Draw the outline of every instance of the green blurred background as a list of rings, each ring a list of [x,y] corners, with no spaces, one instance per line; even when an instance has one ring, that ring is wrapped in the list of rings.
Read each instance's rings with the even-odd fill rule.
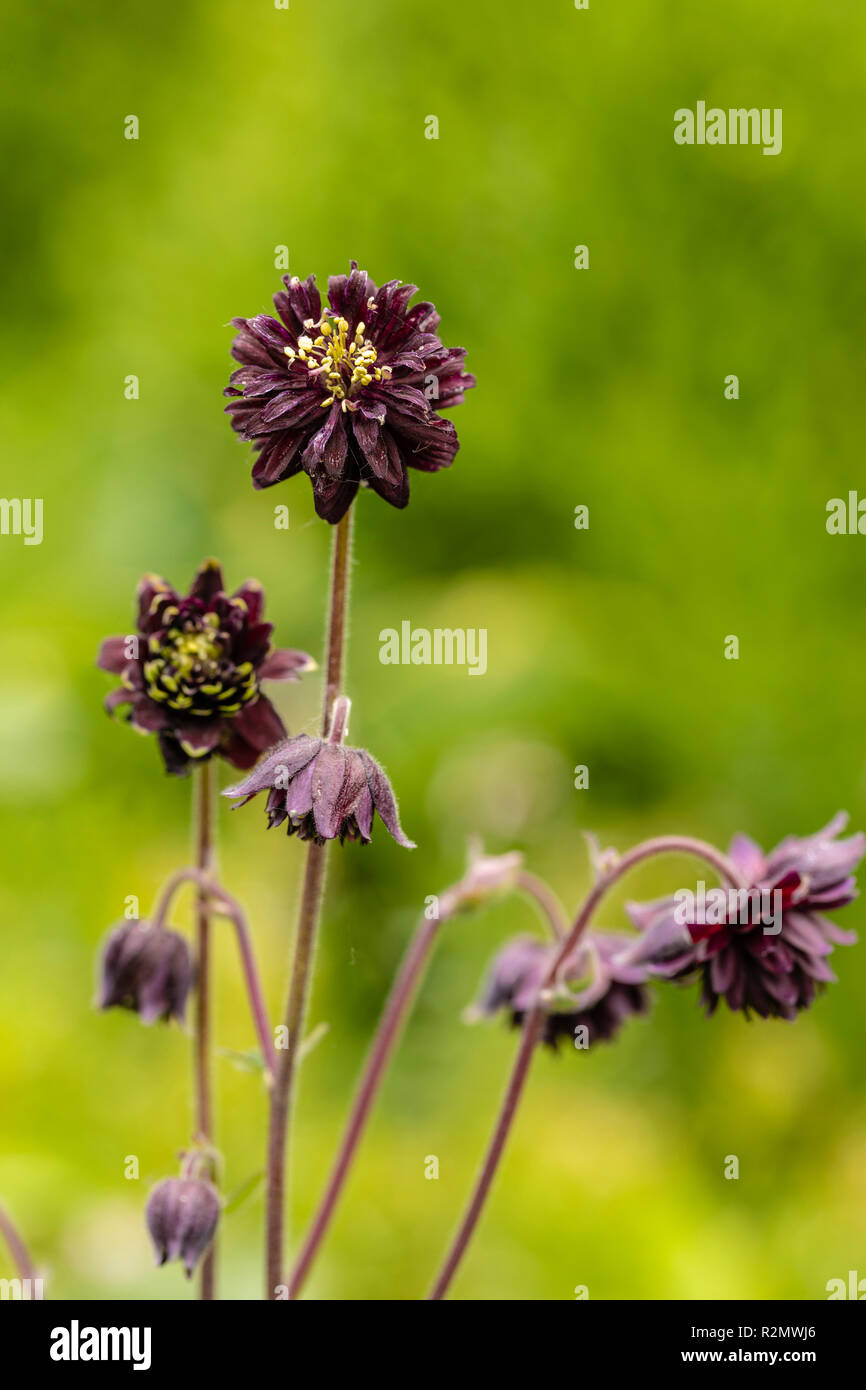
[[[264,0],[64,4],[6,7],[7,80],[3,86],[3,495],[45,497],[44,544],[0,538],[0,921],[0,1188],[59,1297],[184,1298],[193,1294],[178,1266],[154,1271],[141,1215],[147,1192],[189,1137],[188,1038],[91,1008],[97,944],[133,893],[146,911],[162,880],[188,856],[190,784],[163,775],[155,746],[103,715],[110,680],[92,666],[100,637],[128,630],[136,580],[150,569],[185,587],[203,556],[220,556],[232,587],[252,573],[264,583],[278,642],[321,654],[329,528],[315,518],[304,478],[256,495],[248,455],[221,415],[232,317],[269,309],[276,247],[288,245],[292,273],[328,276],[357,258],[376,280],[409,279],[440,307],[445,342],[466,345],[479,385],[453,417],[463,445],[451,472],[414,478],[407,512],[359,497],[348,689],[354,701],[352,736],[385,761],[418,851],[407,855],[386,838],[334,853],[311,1017],[330,1031],[303,1066],[293,1185],[295,1234],[313,1209],[378,1010],[424,900],[459,875],[471,832],[496,851],[520,847],[573,911],[590,882],[582,829],[622,848],[650,834],[681,831],[724,843],[741,828],[765,843],[818,828],[841,806],[866,825],[863,723],[863,540],[826,534],[825,503],[863,484],[863,8],[853,3],[625,0],[619,5],[441,0],[435,5]],[[661,990],[653,1016],[590,1055],[540,1056],[491,1204],[455,1286],[457,1298],[570,1298],[579,1283],[595,1298],[823,1297],[826,1280],[866,1268],[865,953],[861,946],[834,957],[842,981],[794,1025],[700,1016],[693,991]],[[505,1027],[461,1024],[489,956],[510,933],[534,927],[532,909],[514,899],[446,929],[309,1293],[324,1298],[418,1298],[427,1288],[475,1174],[517,1040]],[[250,909],[271,1008],[281,1003],[302,849],[265,826],[260,806],[220,816],[224,881]],[[676,147],[672,112],[696,103],[784,108],[784,149]],[[487,627],[489,672],[379,665],[379,632],[406,619],[425,627]],[[262,1166],[264,1102],[258,1079],[219,1062],[219,1134],[229,1192]],[[225,1297],[259,1297],[261,1193],[224,1220],[220,1276]],[[253,1046],[228,925],[218,939],[217,1020],[223,1047]],[[316,727],[319,676],[272,690],[293,732]],[[695,882],[694,866],[665,860],[632,877],[624,895],[645,897]],[[741,399],[723,398],[726,374],[740,375]],[[290,531],[273,528],[276,504],[289,504]],[[726,635],[739,636],[740,661],[722,659]],[[740,1156],[740,1181],[722,1177],[727,1154]],[[572,788],[576,763],[589,765],[589,790]],[[123,398],[127,374],[140,376],[140,400]],[[126,115],[139,116],[140,140],[123,139]],[[576,244],[589,245],[590,269],[573,268]],[[573,527],[577,504],[590,506],[590,530]],[[129,1154],[140,1157],[140,1181],[123,1178]],[[439,1181],[423,1177],[428,1154],[440,1158]],[[604,920],[622,926],[622,895]]]

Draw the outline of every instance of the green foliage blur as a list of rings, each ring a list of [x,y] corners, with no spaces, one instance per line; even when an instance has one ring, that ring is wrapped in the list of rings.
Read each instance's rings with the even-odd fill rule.
[[[222,415],[232,316],[269,310],[277,247],[287,245],[292,273],[340,273],[354,256],[376,280],[409,279],[440,308],[444,341],[466,346],[479,386],[452,415],[463,444],[452,471],[413,477],[407,512],[359,496],[349,666],[353,736],[386,764],[415,853],[387,839],[333,853],[310,1022],[329,1031],[303,1064],[292,1189],[294,1237],[312,1214],[381,1002],[425,900],[460,875],[470,834],[495,852],[518,846],[573,912],[591,881],[582,830],[623,849],[649,834],[684,831],[724,844],[740,828],[765,844],[819,828],[841,806],[865,825],[863,539],[826,533],[826,502],[864,485],[862,75],[866,11],[850,3],[634,0],[577,11],[571,2],[290,0],[60,3],[5,7],[7,77],[0,91],[3,182],[2,494],[44,497],[44,544],[0,536],[0,931],[0,1190],[58,1298],[177,1299],[195,1295],[178,1266],[155,1270],[141,1215],[151,1183],[170,1173],[191,1129],[188,1037],[92,1009],[97,945],[133,893],[146,913],[163,879],[190,856],[190,783],[165,777],[153,743],[108,719],[100,705],[112,682],[92,664],[101,637],[128,630],[139,575],[154,569],[182,587],[207,554],[220,557],[232,588],[251,574],[263,581],[278,642],[322,654],[329,528],[315,518],[305,478],[255,494],[248,453]],[[453,1292],[464,1299],[636,1298],[824,1298],[826,1280],[866,1266],[865,952],[861,946],[834,956],[840,980],[796,1025],[700,1015],[693,990],[660,989],[654,1013],[593,1054],[540,1055],[493,1197]],[[528,905],[514,898],[445,930],[308,1295],[327,1298],[417,1299],[426,1291],[474,1178],[517,1042],[506,1026],[461,1023],[491,953],[514,931],[541,929]],[[258,802],[235,814],[222,804],[219,857],[226,885],[249,907],[271,1010],[281,1008],[303,847],[266,827]],[[219,1139],[228,1194],[262,1168],[265,1106],[260,1080],[223,1056],[218,1063]],[[673,111],[697,102],[784,109],[784,152],[674,145]],[[407,619],[416,626],[488,629],[489,672],[379,664],[379,631]],[[225,1298],[260,1297],[261,1190],[223,1221],[219,1277]],[[216,1010],[221,1047],[253,1047],[229,926],[218,928]],[[624,901],[695,884],[694,864],[661,860],[637,872],[603,918],[622,927]],[[271,689],[293,733],[317,726],[321,676]],[[726,1155],[739,1156],[740,1180],[724,1180]],[[590,788],[574,790],[575,765],[589,766]],[[739,661],[723,659],[726,636],[739,636]],[[723,397],[728,374],[740,376],[740,400]],[[140,399],[124,399],[126,375],[140,377]],[[276,505],[289,505],[289,531],[274,528]],[[574,269],[575,245],[589,246],[589,269]],[[126,115],[139,117],[140,139],[124,139]],[[589,530],[574,529],[577,505],[589,506]],[[439,1181],[425,1180],[426,1156],[439,1157]]]

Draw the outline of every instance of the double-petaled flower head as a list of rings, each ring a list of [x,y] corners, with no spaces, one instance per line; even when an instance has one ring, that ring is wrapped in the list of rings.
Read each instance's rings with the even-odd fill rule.
[[[253,443],[258,454],[252,473],[254,485],[263,489],[304,470],[312,481],[316,513],[331,524],[340,521],[362,485],[367,485],[395,507],[404,508],[409,498],[408,467],[433,472],[450,465],[459,447],[455,427],[437,411],[462,403],[464,391],[476,383],[463,369],[465,348],[445,348],[436,333],[440,319],[432,303],[407,307],[417,287],[392,280],[380,288],[353,261],[350,274],[330,277],[327,306],[323,309],[315,278],[283,277],[285,288],[273,297],[278,319],[265,314],[232,320],[238,331],[231,350],[241,367],[233,372],[226,392],[231,423],[242,439]]]
[[[405,848],[416,848],[400,827],[396,800],[389,781],[381,766],[364,750],[301,734],[278,745],[243,782],[225,790],[222,795],[238,799],[241,806],[261,792],[268,792],[266,810],[270,829],[285,823],[288,834],[320,843],[333,839],[370,841],[375,812],[395,840]]]
[[[194,969],[187,944],[183,936],[169,929],[145,920],[133,919],[119,924],[108,936],[102,951],[98,1003],[99,1008],[122,1007],[137,1012],[143,1023],[150,1024],[157,1020],[184,1019],[186,1001],[194,979]]]
[[[179,1258],[184,1266],[188,1278],[211,1242],[220,1216],[220,1200],[215,1188],[205,1179],[198,1177],[165,1178],[151,1192],[146,1209],[146,1223],[154,1248],[157,1266]]]
[[[560,946],[527,935],[512,940],[494,958],[477,1004],[469,1011],[469,1018],[492,1016],[506,1009],[514,1026],[521,1025],[533,1004],[540,999],[544,1007],[543,1042],[555,1049],[564,1037],[576,1043],[579,1028],[586,1028],[585,1039],[588,1044],[612,1040],[628,1017],[647,1012],[649,1000],[645,984],[648,972],[643,967],[619,963],[618,959],[631,938],[619,933],[587,931],[557,973],[557,982],[549,989],[544,985]]]
[[[826,961],[836,944],[854,944],[857,935],[842,931],[822,914],[849,904],[858,894],[854,872],[866,849],[866,836],[861,833],[839,840],[848,818],[841,812],[824,829],[807,838],[788,837],[767,855],[745,835],[735,837],[728,854],[745,887],[711,891],[701,912],[689,911],[689,896],[668,898],[652,903],[628,905],[629,916],[643,936],[624,953],[623,961],[647,964],[654,975],[680,980],[701,979],[703,1003],[711,1015],[722,998],[731,1010],[790,1019],[812,1003],[819,989],[836,978]]]
[[[187,595],[181,596],[159,576],[146,575],[139,585],[136,633],[104,640],[96,664],[121,677],[122,686],[106,697],[108,711],[129,705],[128,720],[139,732],[156,733],[167,771],[182,776],[195,764],[217,754],[238,769],[246,769],[287,732],[279,715],[260,687],[263,680],[294,680],[315,665],[305,652],[271,648],[272,624],[262,621],[264,595],[260,584],[250,580],[231,595],[225,594],[221,567],[210,560],[200,568]]]

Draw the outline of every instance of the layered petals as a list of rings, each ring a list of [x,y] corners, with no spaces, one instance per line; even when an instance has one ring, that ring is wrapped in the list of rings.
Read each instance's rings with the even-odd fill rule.
[[[257,581],[249,580],[233,594],[226,595],[221,568],[216,561],[208,561],[199,569],[187,594],[183,597],[158,575],[146,575],[138,586],[137,630],[127,636],[105,639],[100,648],[96,664],[121,678],[121,687],[108,695],[105,707],[112,713],[126,707],[126,718],[139,733],[156,734],[167,772],[185,775],[192,767],[216,754],[243,771],[252,766],[266,749],[285,737],[286,730],[275,708],[260,689],[263,680],[295,680],[316,665],[305,652],[271,647],[272,624],[262,621],[265,594]]]
[[[400,824],[396,800],[388,778],[378,763],[365,751],[303,734],[285,741],[272,750],[245,780],[222,792],[242,805],[263,791],[268,793],[266,811],[270,828],[286,823],[288,834],[319,843],[334,839],[370,842],[374,813],[397,842],[408,849],[416,847],[405,835]]]
[[[841,812],[825,828],[808,838],[788,837],[767,855],[745,835],[735,836],[728,855],[747,887],[713,890],[716,900],[712,910],[683,911],[683,903],[672,897],[648,904],[629,904],[626,911],[641,934],[622,954],[619,963],[644,965],[655,976],[685,981],[700,979],[702,1002],[711,1015],[722,999],[732,1011],[791,1020],[812,1003],[820,989],[836,979],[826,960],[837,944],[853,944],[857,937],[839,929],[823,912],[847,905],[858,894],[854,871],[866,850],[866,837],[862,833],[838,840],[848,818]]]
[[[437,412],[462,403],[465,391],[475,386],[475,378],[463,370],[465,349],[444,347],[437,334],[439,317],[431,303],[408,305],[417,288],[393,280],[379,288],[353,261],[349,275],[331,276],[324,313],[314,278],[282,277],[285,288],[273,297],[278,319],[264,314],[232,320],[237,332],[230,352],[239,365],[224,393],[230,399],[225,409],[239,438],[252,443],[257,455],[251,472],[255,488],[271,486],[304,470],[311,479],[317,515],[333,524],[342,518],[362,485],[370,488],[395,507],[406,507],[409,497],[408,468],[431,472],[450,466],[459,447],[455,428]]]

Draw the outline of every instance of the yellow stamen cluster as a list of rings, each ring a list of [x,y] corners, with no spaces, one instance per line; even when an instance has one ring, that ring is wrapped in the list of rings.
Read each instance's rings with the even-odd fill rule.
[[[228,684],[224,665],[225,649],[218,630],[219,620],[216,613],[208,612],[202,617],[202,627],[171,627],[161,636],[152,636],[148,643],[148,659],[142,664],[148,697],[172,709],[200,717],[235,714],[258,693],[256,674],[251,661],[229,668]],[[174,615],[167,609],[166,618]]]
[[[351,398],[363,387],[390,377],[392,371],[388,366],[376,367],[377,351],[365,335],[366,324],[362,321],[357,325],[352,340],[347,340],[350,324],[341,316],[323,315],[317,325],[310,321],[304,325],[318,336],[301,335],[298,340],[297,350],[287,346],[284,350],[290,362],[300,361],[312,376],[318,378],[327,393],[321,407],[328,407],[339,399],[343,411],[357,409]]]

